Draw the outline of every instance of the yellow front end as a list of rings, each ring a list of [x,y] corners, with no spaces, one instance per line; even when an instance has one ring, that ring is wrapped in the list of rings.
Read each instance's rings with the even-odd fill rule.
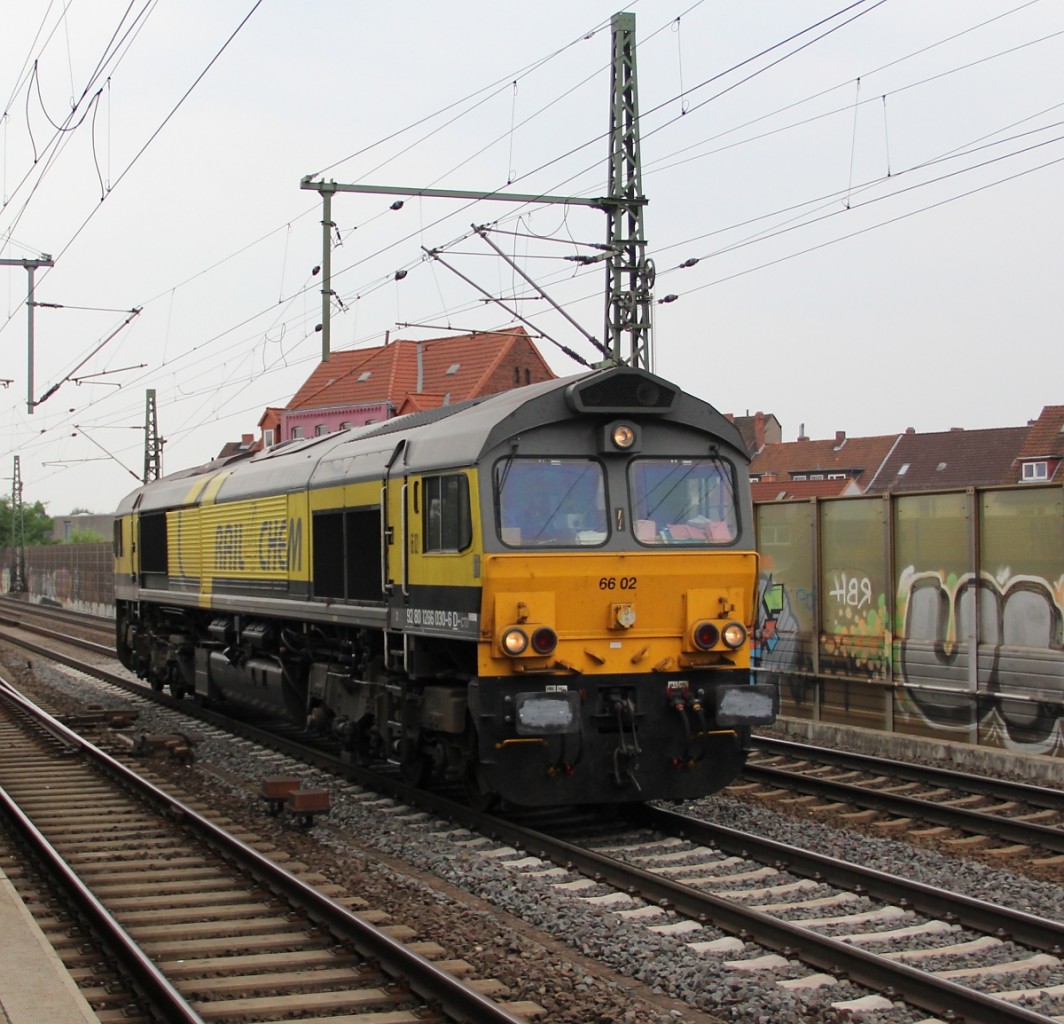
[[[530,553],[484,556],[481,642],[478,653],[478,674],[481,678],[542,673],[627,676],[634,674],[688,672],[701,669],[750,669],[750,641],[758,572],[757,554],[751,551],[687,551]]]

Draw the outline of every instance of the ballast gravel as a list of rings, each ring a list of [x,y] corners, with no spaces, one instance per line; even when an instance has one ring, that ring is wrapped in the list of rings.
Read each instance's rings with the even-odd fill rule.
[[[473,964],[478,976],[496,978],[510,988],[509,999],[531,1000],[543,1006],[550,1024],[707,1024],[714,1020],[745,1024],[836,1024],[864,1021],[880,1024],[915,1024],[929,1015],[900,1005],[867,1011],[858,1001],[869,992],[847,982],[816,986],[813,968],[774,956],[750,943],[724,942],[725,952],[697,952],[688,944],[729,938],[709,924],[694,934],[651,932],[639,918],[618,916],[615,905],[587,900],[610,892],[601,886],[574,892],[560,886],[581,880],[576,874],[536,876],[504,865],[521,854],[485,857],[497,844],[477,844],[445,822],[398,807],[388,801],[207,728],[195,728],[205,735],[191,770],[160,762],[157,768],[195,794],[377,907]],[[779,813],[769,808],[721,795],[688,804],[684,813],[889,872],[902,867],[908,878],[1059,919],[1064,918],[1064,886],[1028,879],[1001,869]],[[333,809],[323,822],[308,832],[268,816],[257,794],[263,775],[297,773],[305,786],[330,789]],[[126,707],[130,700],[103,689],[91,679],[44,667],[16,673],[27,691],[31,682],[79,701]],[[181,720],[166,710],[145,706],[136,725],[137,731],[176,732]],[[1002,963],[1001,946],[985,955],[951,959],[949,966]],[[1000,992],[1018,986],[1005,974],[982,986]],[[1047,985],[1064,983],[1060,966],[1041,971]],[[0,659],[22,667],[26,658],[0,649]],[[910,916],[882,927],[901,927],[919,920]],[[745,971],[741,961],[773,965]],[[838,912],[866,908],[859,901]]]

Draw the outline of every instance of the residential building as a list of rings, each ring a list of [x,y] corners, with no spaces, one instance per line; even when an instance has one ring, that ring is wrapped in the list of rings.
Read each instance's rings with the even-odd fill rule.
[[[956,428],[944,432],[918,433],[911,428],[901,435],[877,473],[865,489],[865,493],[876,494],[899,491],[923,491],[961,488],[969,486],[993,486],[1013,482],[1013,465],[1030,429],[1025,426],[971,430]]]
[[[763,449],[766,444],[778,444],[782,442],[782,429],[779,420],[772,414],[759,411],[752,415],[738,416],[731,414],[725,414],[727,419],[738,428],[745,443],[748,454],[754,456]]]
[[[243,434],[240,441],[226,442],[216,458],[225,459],[237,455],[261,450],[265,446],[261,437],[257,438],[252,434]]]
[[[897,435],[849,438],[844,431],[838,431],[833,440],[813,440],[804,435],[804,429],[796,442],[766,443],[754,457],[750,467],[750,477],[755,501],[775,501],[793,498],[824,497],[863,493],[899,439]]]
[[[1014,480],[1023,483],[1054,482],[1064,480],[1064,425],[1064,406],[1048,406],[1043,408],[1039,418],[1031,423],[1025,440],[1016,458]]]
[[[424,340],[396,340],[378,347],[334,352],[329,362],[320,362],[280,415],[280,440],[313,436],[389,419],[395,416],[491,395],[519,386],[554,379],[554,375],[522,326],[513,329]]]
[[[849,438],[844,431],[837,431],[834,440],[811,440],[802,432],[796,442],[767,443],[755,453],[749,470],[755,502],[849,495],[945,490],[1064,480],[1064,406],[1049,406],[1026,426],[919,433],[911,427],[899,434]]]

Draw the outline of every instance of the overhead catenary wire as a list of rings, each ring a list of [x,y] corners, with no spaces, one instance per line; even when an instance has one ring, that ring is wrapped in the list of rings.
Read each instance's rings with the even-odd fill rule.
[[[228,335],[232,338],[235,338],[234,329],[230,328],[215,337],[223,337]],[[198,351],[203,352],[205,348],[211,347],[208,341],[197,346]],[[359,294],[363,294],[363,288],[359,285],[357,285],[352,289]],[[252,317],[248,317],[242,323],[247,324],[254,321]],[[234,344],[247,344],[246,340],[241,342],[235,339]],[[344,295],[346,299],[349,294],[345,290]],[[385,280],[383,274],[379,280]],[[239,332],[239,327],[235,329]],[[367,292],[371,294],[371,291]],[[173,363],[169,364],[173,366]]]
[[[843,9],[843,11],[848,11],[854,8],[858,7],[863,3],[865,3],[869,1],[867,0],[857,0],[857,2],[853,4],[849,5],[849,7]],[[348,269],[352,269],[352,267],[347,267],[349,268],[344,268],[337,272],[338,275],[344,273],[345,270]],[[831,19],[825,19],[818,23],[819,24],[817,25],[822,24]],[[773,49],[782,44],[776,44],[776,45],[768,49]],[[586,39],[592,33],[590,33],[582,37]],[[359,261],[361,262],[364,262],[370,258],[370,257],[367,256],[363,261]],[[540,64],[544,63],[542,60],[541,62],[537,62],[537,65],[533,65],[533,66],[537,66]],[[404,240],[409,240],[410,236],[409,236]],[[659,32],[663,30],[664,29],[658,29]],[[746,61],[742,63],[747,63],[750,61]],[[360,264],[355,264],[351,266],[355,266]],[[364,290],[361,290],[359,291],[364,293]],[[653,33],[653,35],[656,35],[658,33]],[[796,38],[793,36],[789,38]],[[882,0],[879,0],[879,2],[882,2]],[[551,58],[547,58],[548,61]],[[543,165],[545,166],[549,166],[549,164],[547,165]],[[798,35],[802,34],[803,33],[799,33]],[[83,229],[84,225],[84,223],[82,226]],[[698,6],[696,5],[698,4],[694,5],[692,6]],[[692,9],[694,8],[690,8],[688,10]],[[82,229],[79,229],[79,233],[80,231]],[[805,31],[809,31],[807,30],[802,30]],[[555,51],[558,52],[562,52],[560,51]],[[64,250],[62,251],[65,251],[65,247]],[[831,16],[834,17],[834,16],[835,15]],[[597,31],[597,30],[598,29],[594,30]],[[71,242],[73,240],[72,238]],[[186,95],[187,97],[187,92]]]

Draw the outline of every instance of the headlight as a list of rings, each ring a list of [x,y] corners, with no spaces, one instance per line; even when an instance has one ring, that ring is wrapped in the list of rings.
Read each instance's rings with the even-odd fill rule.
[[[613,426],[611,434],[611,439],[614,446],[619,449],[624,450],[630,449],[636,441],[636,432],[634,427],[629,424],[623,423],[619,423]]]
[[[538,654],[543,655],[549,655],[555,648],[558,641],[558,637],[554,630],[548,627],[540,627],[533,632],[531,640],[532,649]]]
[[[523,653],[526,649],[528,645],[528,638],[525,632],[518,628],[514,627],[507,630],[501,636],[500,643],[503,651],[510,656],[517,656]]]
[[[710,650],[717,644],[720,637],[718,629],[712,622],[702,621],[695,625],[691,634],[691,640],[696,648],[706,651]]]
[[[732,649],[738,648],[746,641],[747,635],[746,629],[742,624],[735,622],[731,622],[726,625],[722,632],[722,638],[726,646]]]

